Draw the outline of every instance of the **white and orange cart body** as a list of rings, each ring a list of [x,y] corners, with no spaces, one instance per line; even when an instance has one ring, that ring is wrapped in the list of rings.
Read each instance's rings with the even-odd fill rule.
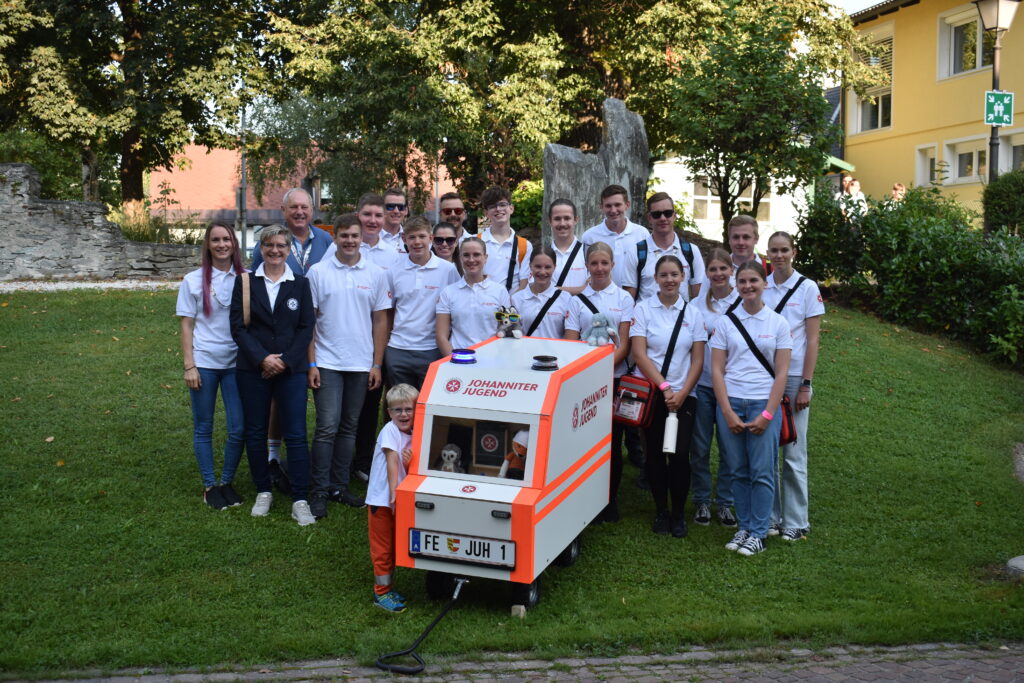
[[[475,364],[455,364],[448,357],[431,364],[418,400],[409,473],[396,491],[396,559],[399,566],[457,575],[474,576],[530,584],[570,545],[609,502],[613,364],[613,346],[595,348],[580,342],[536,338],[494,339],[475,345]],[[529,437],[522,480],[498,477],[516,434],[528,429]],[[449,443],[460,446],[462,472],[443,472],[441,452]],[[532,369],[535,356],[556,356],[558,368],[549,371]]]

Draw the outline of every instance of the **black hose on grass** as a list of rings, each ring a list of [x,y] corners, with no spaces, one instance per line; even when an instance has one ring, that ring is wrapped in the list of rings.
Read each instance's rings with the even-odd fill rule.
[[[403,650],[380,655],[376,661],[376,666],[385,671],[400,674],[417,674],[423,671],[425,667],[425,662],[415,650],[432,630],[448,612],[457,600],[463,584],[469,581],[463,577],[457,577],[454,591],[451,599],[443,609],[417,638],[410,647]],[[408,654],[417,662],[417,666],[406,666],[385,663],[387,659],[394,659]]]

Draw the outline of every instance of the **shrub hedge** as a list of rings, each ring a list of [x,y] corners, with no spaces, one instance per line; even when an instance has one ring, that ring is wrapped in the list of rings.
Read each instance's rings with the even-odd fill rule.
[[[870,201],[867,212],[851,211],[845,216],[827,188],[818,192],[800,214],[798,244],[802,272],[818,280],[841,283],[870,304],[882,318],[923,330],[939,332],[973,344],[1020,367],[1024,360],[1024,241],[1002,230],[988,237],[975,227],[976,214],[932,188],[913,188],[902,202]]]
[[[995,181],[988,184],[985,188],[983,195],[983,203],[985,214],[993,230],[1006,229],[1019,232],[1024,225],[1024,168],[1000,175]]]

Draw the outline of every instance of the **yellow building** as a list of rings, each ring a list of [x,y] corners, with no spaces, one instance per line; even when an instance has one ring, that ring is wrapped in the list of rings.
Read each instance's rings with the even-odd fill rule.
[[[864,193],[879,199],[890,193],[893,183],[922,186],[940,182],[943,192],[954,194],[964,203],[980,211],[982,192],[988,177],[990,127],[984,124],[984,93],[992,87],[992,34],[982,30],[975,4],[958,0],[893,0],[850,15],[856,27],[873,42],[892,47],[880,61],[891,73],[891,85],[872,91],[876,101],[860,100],[851,90],[844,93],[843,114],[845,138],[844,159],[854,165]],[[1000,90],[1015,92],[1013,126],[1000,127],[999,173],[1024,166],[1024,3],[1009,31],[1002,35]]]

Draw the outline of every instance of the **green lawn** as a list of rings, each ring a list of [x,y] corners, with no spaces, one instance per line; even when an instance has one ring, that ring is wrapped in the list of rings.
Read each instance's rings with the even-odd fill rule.
[[[0,667],[9,677],[40,675],[87,667],[202,666],[342,656],[370,661],[381,652],[406,647],[442,606],[427,599],[419,572],[399,569],[397,585],[412,605],[404,615],[391,616],[370,605],[371,577],[363,512],[332,506],[328,520],[300,530],[280,496],[269,518],[255,521],[244,507],[216,514],[201,504],[199,475],[191,450],[191,417],[181,371],[173,292],[72,292],[0,295],[0,402],[5,410],[0,479],[2,545],[0,560]],[[631,484],[637,470],[627,465],[623,522],[586,531],[582,559],[572,568],[547,571],[542,602],[524,621],[510,618],[502,585],[476,580],[424,645],[424,654],[530,650],[539,655],[669,650],[688,643],[724,646],[942,641],[981,642],[1024,638],[1024,587],[1001,576],[999,567],[1024,551],[1024,490],[1013,477],[1012,444],[1024,441],[1024,377],[995,368],[952,343],[902,330],[859,313],[830,306],[826,316],[811,427],[812,533],[808,541],[790,545],[772,540],[762,555],[745,559],[722,548],[731,531],[693,526],[686,541],[651,534],[649,497]],[[244,464],[236,487],[251,505],[253,490]]]

